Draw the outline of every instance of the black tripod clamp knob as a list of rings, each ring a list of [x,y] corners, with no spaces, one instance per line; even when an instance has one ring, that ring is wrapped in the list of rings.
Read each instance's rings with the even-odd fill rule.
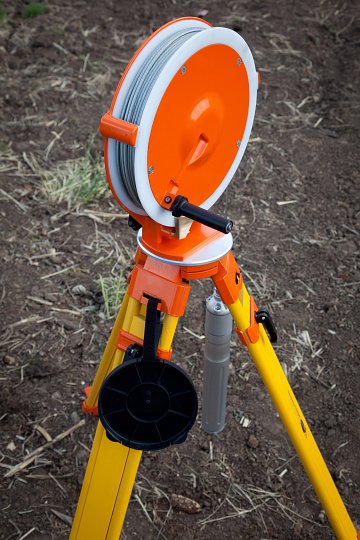
[[[255,319],[257,323],[262,323],[268,334],[271,343],[275,343],[277,340],[277,331],[274,323],[267,309],[259,309],[255,314]]]
[[[179,195],[175,199],[170,209],[174,217],[185,216],[193,220],[226,234],[230,233],[233,227],[233,223],[230,219],[222,217],[190,203],[186,197]]]

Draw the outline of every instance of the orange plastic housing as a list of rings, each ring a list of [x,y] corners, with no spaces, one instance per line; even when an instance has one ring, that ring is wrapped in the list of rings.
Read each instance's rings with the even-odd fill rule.
[[[181,317],[184,313],[190,290],[189,284],[183,281],[180,271],[178,266],[165,264],[145,255],[141,250],[138,250],[136,256],[136,264],[132,272],[129,284],[128,291],[129,296],[136,299],[141,302],[148,302],[144,296],[148,293],[162,301],[158,309],[175,317]]]
[[[245,130],[249,106],[249,84],[246,70],[236,51],[227,45],[217,44],[202,48],[187,60],[182,70],[178,71],[165,91],[156,113],[152,127],[148,148],[148,170],[151,166],[155,171],[148,177],[152,192],[159,205],[169,207],[163,202],[166,196],[173,198],[178,194],[185,196],[195,205],[200,205],[212,195],[222,182],[235,158],[238,151],[238,141],[241,141]]]

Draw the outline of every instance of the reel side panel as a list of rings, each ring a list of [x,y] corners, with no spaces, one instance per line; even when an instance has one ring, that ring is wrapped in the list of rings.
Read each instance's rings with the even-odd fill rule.
[[[240,143],[244,134],[249,108],[249,84],[246,69],[236,50],[226,45],[214,44],[203,48],[189,58],[170,83],[158,107],[151,131],[149,142],[147,168],[154,171],[149,176],[149,181],[153,195],[159,205],[164,206],[165,197],[173,199],[177,194],[185,195],[194,205],[200,205],[209,198],[222,182],[237,155]]]

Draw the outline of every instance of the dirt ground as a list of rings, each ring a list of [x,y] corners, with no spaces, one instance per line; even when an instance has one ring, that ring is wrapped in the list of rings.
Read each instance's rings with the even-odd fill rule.
[[[359,311],[355,300],[359,287],[359,59],[359,4],[355,1],[247,2],[110,1],[47,1],[48,13],[32,18],[22,17],[23,2],[16,0],[3,3],[7,16],[0,26],[1,84],[0,187],[1,261],[0,288],[1,332],[0,374],[1,390],[0,434],[1,498],[0,539],[63,539],[68,538],[96,423],[93,417],[84,418],[80,408],[84,387],[91,382],[112,324],[112,305],[132,264],[137,239],[106,189],[102,163],[102,141],[98,131],[99,118],[107,110],[120,75],[137,47],[154,29],[174,17],[196,15],[241,33],[251,47],[261,78],[257,111],[251,141],[228,195],[228,213],[234,221],[234,251],[247,285],[259,304],[270,308],[279,331],[277,353],[353,520],[360,523],[359,412]],[[200,415],[185,444],[143,456],[123,531],[124,539],[329,539],[333,533],[255,369],[234,335],[232,345],[226,429],[212,438],[200,430]],[[195,282],[185,316],[176,335],[173,358],[191,375],[201,396],[202,376],[204,301],[211,288],[210,282]],[[96,192],[84,194],[55,189],[57,179],[72,176],[97,182]],[[171,507],[172,495],[187,496],[200,505],[200,513],[190,514]],[[39,447],[40,451],[12,476],[3,477]],[[224,210],[225,201],[219,201],[218,211]]]

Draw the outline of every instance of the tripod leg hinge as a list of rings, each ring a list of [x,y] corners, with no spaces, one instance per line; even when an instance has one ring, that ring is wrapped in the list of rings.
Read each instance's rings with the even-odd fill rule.
[[[190,291],[189,283],[185,283],[178,268],[175,265],[169,269],[165,267],[164,263],[159,262],[139,252],[138,251],[136,259],[136,264],[131,274],[128,291],[129,296],[137,300],[142,303],[146,303],[144,296],[151,290],[151,296],[159,298],[160,302],[159,309],[167,314],[177,317],[183,316],[185,310]]]
[[[243,286],[243,279],[236,261],[231,252],[230,252],[217,263],[218,268],[217,273],[212,277],[214,284],[218,291],[223,301],[226,305],[232,304],[238,300],[240,292]]]
[[[277,341],[277,333],[276,328],[272,319],[269,313],[266,309],[258,309],[254,299],[251,295],[250,300],[250,326],[244,331],[237,328],[236,331],[242,343],[246,346],[248,345],[248,341],[252,344],[256,343],[259,338],[259,323],[263,324],[269,336],[270,342],[273,343]]]
[[[243,331],[236,327],[236,331],[241,341],[245,346],[249,346],[249,341],[252,345],[257,342],[259,338],[259,327],[258,323],[256,319],[256,313],[258,310],[257,306],[253,297],[250,295],[250,326],[244,331]]]

